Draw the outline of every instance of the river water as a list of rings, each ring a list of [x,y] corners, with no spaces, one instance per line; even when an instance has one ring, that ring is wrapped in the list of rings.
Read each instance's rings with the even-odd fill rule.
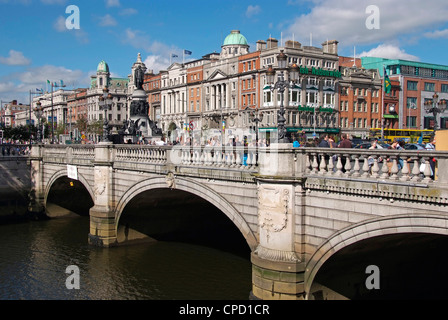
[[[122,300],[183,300],[223,299],[248,300],[251,288],[251,267],[250,258],[202,245],[177,242],[162,241],[109,248],[99,248],[88,245],[89,217],[74,217],[0,225],[0,300],[62,300],[107,299]],[[79,267],[80,289],[67,289],[65,280],[73,274],[66,272],[66,268],[72,265]]]

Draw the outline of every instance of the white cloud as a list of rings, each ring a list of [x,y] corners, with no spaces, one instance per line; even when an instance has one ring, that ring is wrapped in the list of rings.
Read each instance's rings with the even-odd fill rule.
[[[249,18],[253,17],[255,15],[259,14],[261,11],[261,7],[258,5],[252,6],[254,5],[249,5],[246,11],[246,16]]]
[[[119,7],[120,5],[120,1],[118,0],[106,0],[106,7]]]
[[[418,0],[397,1],[393,2],[386,0],[375,0],[375,4],[379,10],[380,29],[368,29],[365,24],[371,13],[366,13],[366,8],[373,3],[369,0],[354,1],[350,0],[340,0],[336,2],[332,0],[313,1],[314,6],[309,13],[297,17],[287,30],[288,35],[295,34],[296,39],[303,38],[302,43],[309,38],[310,32],[318,44],[328,39],[336,39],[343,45],[370,44],[384,42],[401,37],[421,36],[426,31],[446,22],[446,17],[448,13],[448,2],[444,0],[427,0],[422,11],[422,2]]]
[[[133,15],[138,13],[138,11],[136,9],[132,8],[128,8],[121,10],[119,14],[124,16],[128,16]]]
[[[12,65],[29,65],[31,62],[31,60],[25,57],[22,52],[12,50],[9,51],[9,56],[7,57],[0,57],[0,62],[1,64]]]
[[[84,31],[82,27],[79,29],[67,29],[66,24],[66,17],[60,16],[54,21],[53,27],[56,31],[61,32],[66,32],[75,36],[75,37],[79,43],[84,44],[89,43],[89,39],[88,34]]]
[[[169,56],[153,55],[148,55],[144,61],[144,63],[148,69],[152,70],[155,74],[157,73],[161,70],[166,70],[170,63],[169,58]]]
[[[0,93],[7,93],[13,91],[15,88],[15,84],[13,82],[9,81],[5,82],[0,82]]]
[[[169,53],[181,52],[181,50],[172,46],[167,45],[158,41],[152,41],[149,35],[144,32],[140,30],[136,30],[129,28],[125,29],[125,34],[123,38],[123,42],[132,46],[138,49],[142,49],[148,52],[155,53],[160,53],[164,54],[169,55]]]
[[[62,66],[44,65],[45,66],[31,67],[22,72],[17,72],[6,75],[0,81],[0,99],[7,101],[10,101],[15,99],[24,103],[29,103],[29,91],[38,88],[46,89],[46,84],[47,80],[58,82],[62,79],[67,86],[66,90],[77,87],[88,87],[90,83],[90,79],[89,74],[80,70],[73,70]]]
[[[405,51],[394,45],[388,44],[382,44],[370,50],[362,52],[358,57],[376,57],[392,59],[398,59],[416,61],[421,60],[416,56],[406,53]]]
[[[107,14],[104,16],[99,18],[99,25],[105,27],[109,26],[113,26],[117,25],[117,21],[109,14]]]
[[[424,34],[425,37],[430,38],[448,38],[448,29],[443,29],[445,30],[437,30],[432,32],[428,32]]]
[[[56,20],[53,25],[54,29],[59,32],[63,32],[68,31],[68,30],[66,26],[66,18],[62,16],[59,16]]]

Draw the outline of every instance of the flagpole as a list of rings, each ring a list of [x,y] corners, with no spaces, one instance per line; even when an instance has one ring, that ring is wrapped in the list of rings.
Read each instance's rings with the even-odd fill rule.
[[[385,76],[386,70],[383,64],[383,73],[382,90],[382,99],[381,116],[381,139],[383,142],[384,138],[384,103],[385,85]]]

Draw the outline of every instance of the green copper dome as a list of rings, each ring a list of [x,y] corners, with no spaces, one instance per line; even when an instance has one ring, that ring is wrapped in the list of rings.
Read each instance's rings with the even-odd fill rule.
[[[98,64],[97,71],[98,72],[109,72],[109,68],[107,63],[103,60]]]
[[[239,30],[232,30],[230,34],[226,37],[224,41],[223,46],[230,45],[248,45],[247,40],[240,32]]]

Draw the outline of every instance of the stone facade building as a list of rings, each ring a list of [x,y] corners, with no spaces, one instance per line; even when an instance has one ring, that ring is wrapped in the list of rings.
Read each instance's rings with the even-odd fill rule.
[[[253,139],[256,135],[256,126],[262,136],[268,138],[276,135],[277,117],[281,97],[266,81],[266,71],[271,64],[277,70],[276,58],[282,49],[288,56],[288,65],[296,64],[302,67],[299,79],[293,79],[296,83],[283,94],[287,120],[286,125],[289,134],[304,130],[311,136],[314,133],[339,133],[339,122],[337,110],[338,92],[338,83],[340,76],[337,49],[338,41],[329,41],[322,44],[322,48],[303,46],[298,41],[287,41],[283,47],[278,46],[278,40],[270,38],[265,41],[258,41],[255,52],[250,52],[247,39],[238,30],[234,30],[225,38],[220,51],[205,55],[200,59],[183,63],[174,63],[166,69],[157,74],[146,74],[145,81],[150,107],[150,117],[159,119],[159,126],[168,137],[172,140],[181,135],[191,135],[191,130],[201,130],[202,134],[219,136],[219,140],[224,141],[234,137]],[[288,70],[285,75],[288,80]]]

